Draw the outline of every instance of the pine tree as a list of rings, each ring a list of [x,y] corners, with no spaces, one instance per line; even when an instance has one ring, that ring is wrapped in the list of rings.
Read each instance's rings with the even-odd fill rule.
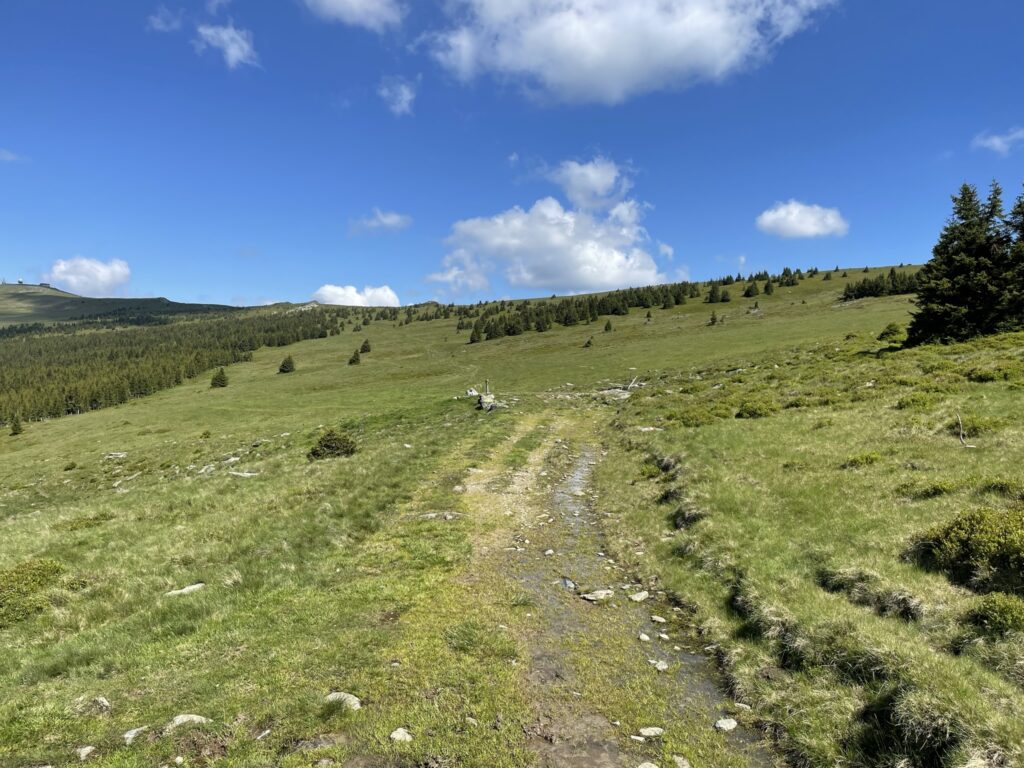
[[[20,416],[21,414],[15,413],[12,419],[10,433],[11,436],[18,436],[24,432]]]
[[[757,282],[752,282],[747,284],[747,287],[743,289],[743,298],[747,299],[751,299],[761,293],[761,289],[757,287]]]
[[[283,374],[292,373],[295,369],[295,364],[293,358],[289,355],[282,361],[279,367],[279,373]]]
[[[222,388],[228,386],[228,378],[225,369],[221,366],[213,376],[211,380],[211,388]]]
[[[1012,238],[1013,225],[1004,223],[1001,188],[993,181],[987,202],[982,203],[975,187],[964,183],[958,195],[953,197],[953,213],[933,250],[932,258],[918,273],[918,309],[908,330],[908,344],[956,341],[1020,326],[1014,322],[1012,305],[1021,288],[1013,284],[1012,253],[1017,247]]]
[[[473,326],[469,341],[470,344],[478,343],[482,341],[482,322],[478,319]]]
[[[371,345],[368,339],[365,339],[360,348],[360,352],[364,354],[371,352]]]
[[[731,302],[731,297],[730,293],[728,289],[723,289],[721,293],[720,300],[722,302]]]
[[[1012,239],[1008,254],[1007,274],[1010,287],[1007,314],[1010,327],[1019,328],[1024,328],[1024,192],[1017,199],[1006,219],[1007,228]]]
[[[360,350],[356,349],[348,361],[348,365],[357,365],[361,363]]]
[[[711,285],[707,299],[707,303],[719,303],[721,300],[721,289],[718,283],[716,282]]]
[[[765,286],[763,291],[765,295],[772,295],[774,292],[774,285],[770,279],[766,281]]]
[[[610,318],[606,323],[604,327],[604,332],[611,332],[613,329],[612,324]]]

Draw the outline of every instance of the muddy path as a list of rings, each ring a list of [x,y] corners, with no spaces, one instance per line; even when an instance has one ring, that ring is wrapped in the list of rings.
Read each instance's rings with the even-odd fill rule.
[[[714,665],[697,649],[688,647],[683,638],[685,617],[654,588],[636,581],[605,553],[598,502],[590,489],[591,472],[602,456],[596,447],[562,438],[563,426],[557,423],[521,469],[504,471],[494,466],[479,471],[467,487],[466,501],[475,512],[497,522],[477,544],[478,572],[514,584],[520,611],[511,630],[524,650],[522,674],[536,719],[525,734],[541,768],[635,768],[647,762],[656,766],[768,766],[773,764],[758,735],[739,726],[727,731],[720,728],[737,706],[723,695]]]

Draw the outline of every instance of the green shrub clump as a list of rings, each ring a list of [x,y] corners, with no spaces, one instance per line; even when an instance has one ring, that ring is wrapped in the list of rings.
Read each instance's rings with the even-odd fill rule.
[[[924,563],[944,572],[955,581],[981,591],[1024,592],[1024,507],[1008,510],[982,509],[962,513],[946,524],[930,530],[917,541],[916,551]]]
[[[998,636],[1003,636],[1011,632],[1024,632],[1024,600],[1016,596],[999,592],[994,592],[983,597],[977,606],[966,615],[966,621],[987,635]]]
[[[24,619],[44,609],[46,602],[43,592],[57,583],[64,570],[60,563],[50,559],[28,560],[8,569],[0,570],[0,628],[4,628]]]
[[[281,374],[287,374],[295,371],[296,367],[293,358],[289,355],[283,360],[279,366],[278,372]]]
[[[324,433],[309,452],[308,457],[310,461],[330,458],[354,456],[357,449],[355,441],[349,436],[332,429]]]
[[[844,469],[858,469],[873,465],[881,461],[883,456],[876,452],[868,452],[851,457],[840,466]]]
[[[761,399],[751,399],[742,402],[736,414],[736,418],[741,419],[752,419],[763,418],[775,414],[779,409],[778,405],[773,402]]]

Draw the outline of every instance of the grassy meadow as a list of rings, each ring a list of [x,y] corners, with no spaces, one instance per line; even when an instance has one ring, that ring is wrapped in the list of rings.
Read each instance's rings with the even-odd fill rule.
[[[817,277],[773,294],[713,306],[723,324],[707,325],[712,307],[697,300],[667,310],[656,308],[598,322],[474,344],[449,321],[375,322],[358,331],[255,352],[253,361],[228,367],[229,386],[211,389],[208,375],[118,407],[30,425],[17,436],[0,439],[0,766],[78,765],[78,748],[94,746],[87,762],[104,768],[136,766],[307,766],[324,759],[351,766],[537,766],[537,752],[525,737],[537,713],[527,682],[530,660],[517,631],[529,618],[495,572],[477,584],[482,542],[506,544],[505,518],[477,519],[463,487],[483,469],[499,480],[526,470],[548,451],[557,433],[537,425],[564,423],[575,444],[601,447],[590,491],[609,550],[637,581],[651,580],[675,600],[691,645],[712,657],[742,724],[763,735],[777,762],[811,766],[989,766],[1014,764],[1024,744],[1024,642],[1019,634],[979,635],[964,618],[984,598],[915,557],[915,538],[968,509],[1012,510],[1021,503],[1023,336],[1006,335],[950,347],[904,350],[876,338],[889,323],[906,324],[912,304],[906,295],[840,303],[843,280]],[[306,453],[326,428],[345,430],[359,446],[351,458],[310,462]],[[745,764],[715,735],[691,739],[695,764]],[[487,380],[509,408],[483,415],[463,393]],[[641,724],[619,692],[603,702],[603,715]],[[646,385],[622,401],[600,391],[636,377]],[[583,698],[601,698],[606,669],[581,682]],[[342,690],[364,701],[358,713],[325,699]],[[180,713],[210,719],[198,727],[165,728]],[[346,362],[365,337],[374,347],[357,366]],[[409,745],[388,738],[401,725],[417,736]],[[287,353],[297,362],[294,374],[276,373]],[[146,726],[130,746],[122,734]],[[201,583],[190,595],[166,593]],[[961,444],[958,412],[971,449]],[[671,765],[669,747],[654,763]]]

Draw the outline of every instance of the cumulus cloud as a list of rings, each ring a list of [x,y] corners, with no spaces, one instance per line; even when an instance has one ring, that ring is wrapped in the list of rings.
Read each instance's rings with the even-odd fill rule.
[[[386,77],[379,84],[377,94],[385,103],[390,111],[396,116],[411,115],[413,110],[413,104],[417,95],[417,89],[415,83],[404,78],[398,77]]]
[[[606,158],[599,156],[588,162],[584,163],[573,160],[564,161],[553,171],[549,174],[550,179],[562,187],[568,199],[573,205],[586,210],[607,207],[622,199],[633,185],[623,170],[614,162]]]
[[[650,254],[642,247],[649,238],[641,225],[642,205],[632,199],[619,202],[606,213],[567,209],[556,199],[548,197],[538,201],[528,210],[516,207],[489,218],[476,218],[455,222],[447,242],[452,249],[443,263],[443,270],[428,277],[432,281],[445,282],[454,290],[481,289],[487,286],[487,273],[497,269],[511,286],[573,292],[602,290],[663,282],[664,278]]]
[[[183,20],[183,11],[179,9],[176,13],[168,9],[165,5],[161,4],[147,19],[147,28],[154,31],[161,32],[173,32],[181,29]]]
[[[391,211],[383,211],[375,206],[370,215],[350,222],[350,229],[354,232],[400,231],[408,228],[413,221],[411,216]]]
[[[305,0],[305,4],[312,12],[329,21],[335,21],[354,26],[359,26],[377,32],[382,32],[391,27],[399,26],[406,13],[406,7],[397,0]]]
[[[806,204],[795,200],[791,200],[785,203],[780,202],[759,215],[756,221],[758,228],[765,233],[786,238],[809,238],[827,236],[845,236],[849,230],[849,225],[838,209]]]
[[[367,286],[361,291],[354,286],[349,285],[345,286],[326,284],[317,290],[313,295],[313,299],[324,304],[366,307],[396,307],[401,305],[396,293],[387,285],[377,287]]]
[[[220,50],[229,69],[235,69],[241,65],[258,66],[259,60],[254,46],[252,33],[248,30],[235,28],[232,22],[222,26],[205,24],[197,26],[197,37],[194,42],[197,52],[203,52],[208,46]]]
[[[131,273],[128,263],[119,259],[114,259],[107,262],[77,256],[67,260],[59,260],[54,263],[46,277],[47,281],[66,288],[73,293],[90,296],[108,296],[129,281]]]
[[[451,0],[445,4],[451,20],[449,27],[431,36],[433,56],[460,80],[468,81],[487,73],[520,81],[528,88],[565,101],[616,104],[642,93],[686,87],[699,82],[720,80],[764,61],[777,46],[806,27],[819,11],[834,4],[836,0],[602,0]]]
[[[1006,157],[1016,144],[1024,143],[1024,128],[1015,127],[1002,134],[995,134],[986,131],[974,137],[972,147],[976,149],[986,149]]]
[[[0,147],[0,163],[13,163],[21,161],[23,158],[14,152]]]

